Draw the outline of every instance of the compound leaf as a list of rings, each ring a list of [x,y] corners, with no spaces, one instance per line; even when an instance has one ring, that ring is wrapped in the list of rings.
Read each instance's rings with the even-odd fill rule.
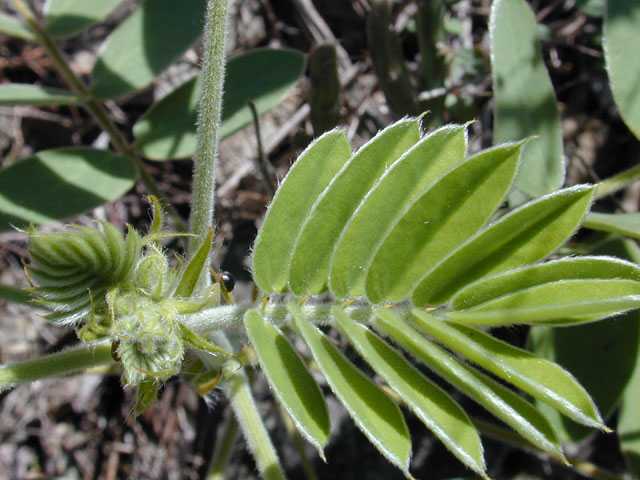
[[[477,329],[439,319],[419,309],[413,309],[413,315],[418,328],[444,346],[462,355],[477,365],[519,388],[524,392],[547,403],[559,411],[578,422],[596,428],[604,428],[600,415],[595,405],[587,393],[573,376],[556,364],[543,359],[525,350],[513,346]]]
[[[443,257],[480,228],[500,204],[510,187],[518,165],[522,143],[499,146],[483,151],[464,161],[435,182],[418,198],[407,207],[377,251],[367,272],[365,287],[368,299],[373,303],[402,300],[408,296],[422,276]]]
[[[426,136],[410,149],[383,174],[379,181],[368,194],[349,220],[345,227],[335,248],[330,269],[330,288],[333,294],[340,298],[363,295],[364,291],[365,268],[390,227],[408,204],[433,181],[462,160],[466,152],[466,128],[460,125],[451,125],[442,128]]]
[[[287,287],[287,272],[294,243],[317,197],[322,193],[333,178],[351,156],[351,148],[343,132],[333,131],[325,134],[307,147],[290,170],[277,192],[267,211],[264,221],[255,242],[252,259],[252,264],[255,282],[262,290],[270,292],[284,292]]]
[[[447,393],[428,379],[392,348],[366,327],[353,321],[341,308],[334,307],[332,312],[338,326],[360,354],[422,421],[446,446],[462,462],[477,473],[484,477],[486,473],[484,462],[482,445],[477,431],[464,411]]]
[[[492,413],[537,447],[561,459],[564,457],[554,431],[544,416],[525,400],[510,390],[485,375],[466,365],[455,356],[439,347],[421,335],[388,309],[377,308],[375,324],[406,350],[412,353],[430,369]]]
[[[564,243],[573,233],[588,210],[591,203],[594,187],[582,185],[562,190],[528,203],[505,216],[468,241],[441,262],[421,281],[412,294],[412,301],[415,305],[440,304],[446,302],[456,291],[475,280],[506,270],[535,262],[547,256]]]
[[[395,123],[380,132],[354,155],[332,181],[316,202],[305,223],[295,244],[289,271],[289,284],[291,291],[299,295],[322,293],[326,285],[331,254],[341,232],[358,205],[380,176],[408,149],[420,140],[419,119],[409,118]]]
[[[356,424],[378,450],[392,463],[409,476],[408,467],[411,449],[411,439],[405,422],[399,407],[374,383],[350,362],[344,356],[327,338],[305,319],[298,306],[291,303],[289,307],[296,328],[304,340],[331,388]]]

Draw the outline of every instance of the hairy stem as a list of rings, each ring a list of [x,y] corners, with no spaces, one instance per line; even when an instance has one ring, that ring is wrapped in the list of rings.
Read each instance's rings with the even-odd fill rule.
[[[222,367],[222,373],[226,380],[221,385],[228,400],[250,450],[255,460],[260,476],[266,480],[284,480],[285,476],[278,457],[256,405],[251,391],[249,378],[244,367],[238,368],[236,363],[227,361]],[[222,348],[229,351],[233,350],[232,346],[226,336],[216,332],[211,338]],[[219,368],[217,359],[209,355],[199,354],[200,359],[208,368]]]
[[[254,457],[259,472],[264,480],[284,480],[285,476],[280,465],[278,457],[261,417],[254,400],[250,387],[248,377],[243,368],[234,373],[224,384],[224,389],[238,422],[244,433],[245,438]]]
[[[265,320],[272,324],[280,327],[291,325],[291,317],[285,303],[268,303],[262,305],[229,305],[216,307],[193,314],[184,316],[180,320],[183,324],[200,335],[205,335],[216,330],[235,331],[244,331],[243,316],[250,309],[257,308]],[[331,323],[331,308],[336,304],[331,302],[316,304],[304,304],[301,309],[306,319],[317,325],[326,325]],[[368,323],[373,313],[373,306],[366,304],[352,304],[344,309],[354,320],[363,323]],[[409,311],[410,307],[394,306],[395,311]]]
[[[213,223],[216,171],[225,66],[225,48],[227,5],[227,0],[209,0],[207,9],[204,36],[204,53],[202,73],[202,89],[200,93],[200,105],[198,114],[197,141],[194,163],[191,212],[190,217],[190,232],[196,235],[189,243],[189,256],[194,255]]]
[[[113,363],[110,341],[102,341],[66,350],[32,360],[0,367],[0,392],[21,383],[36,381],[48,377],[59,376],[102,365]]]
[[[146,170],[142,161],[135,148],[129,144],[122,133],[111,119],[101,103],[92,96],[90,91],[82,81],[71,69],[47,31],[41,26],[28,6],[21,0],[12,0],[15,6],[47,52],[66,81],[74,92],[84,100],[82,104],[96,122],[109,136],[116,150],[123,155],[131,159],[136,167],[138,173],[138,177],[150,194],[155,195],[168,209],[168,213],[175,227],[181,231],[185,231],[187,226],[175,208],[169,204],[153,179]]]

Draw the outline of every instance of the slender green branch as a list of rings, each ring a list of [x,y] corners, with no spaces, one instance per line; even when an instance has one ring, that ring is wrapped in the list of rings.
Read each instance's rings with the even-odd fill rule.
[[[251,391],[249,378],[244,367],[238,368],[236,363],[228,361],[222,367],[222,373],[225,380],[221,385],[244,435],[245,439],[254,458],[261,477],[267,480],[284,480],[285,476],[279,461],[278,457],[256,405]],[[233,350],[232,346],[226,336],[220,333],[214,333],[211,338],[222,348],[229,351]],[[199,354],[199,357],[207,368],[218,368],[219,360],[211,355]]]
[[[89,368],[114,363],[111,352],[111,341],[101,341],[91,344],[66,350],[32,360],[0,367],[0,392],[21,383],[34,381],[49,377],[58,376],[72,373]]]
[[[256,405],[251,391],[248,377],[243,368],[234,373],[224,384],[224,389],[236,417],[245,434],[245,438],[255,459],[257,467],[262,477],[266,480],[283,480],[285,476],[280,465],[277,454],[270,439]]]
[[[213,223],[216,172],[225,64],[225,40],[226,32],[227,0],[209,0],[207,9],[204,36],[204,51],[200,107],[198,112],[197,145],[195,154],[192,193],[192,202],[190,220],[190,231],[197,236],[189,240],[189,256],[194,255],[200,243],[206,236]]]
[[[176,228],[181,231],[186,231],[186,224],[177,211],[166,199],[151,176],[147,172],[142,161],[135,148],[129,144],[122,133],[111,119],[100,102],[93,98],[89,90],[79,77],[74,73],[49,34],[39,23],[30,9],[22,0],[13,0],[15,7],[25,19],[29,27],[43,46],[73,91],[83,99],[82,104],[96,122],[109,136],[116,150],[132,160],[138,171],[138,177],[150,194],[154,195],[162,201],[163,205],[167,206],[169,215]]]
[[[253,308],[258,308],[262,316],[270,323],[277,326],[287,326],[291,324],[291,317],[285,303],[273,303],[269,302],[262,306],[252,305],[229,305],[216,307],[193,314],[184,316],[179,320],[190,329],[202,335],[218,330],[233,331],[244,331],[243,317],[246,312]],[[306,304],[301,307],[302,312],[307,320],[318,325],[329,325],[332,321],[330,309],[336,304],[329,302],[318,304]],[[369,323],[373,312],[373,307],[368,304],[352,304],[344,309],[353,319],[362,323]],[[406,306],[396,306],[394,311],[409,311],[410,307]]]
[[[225,470],[237,439],[237,435],[239,430],[239,425],[234,414],[229,414],[223,428],[222,436],[218,440],[216,444],[210,469],[206,480],[224,480],[225,476]]]
[[[639,179],[640,179],[640,164],[627,170],[619,174],[604,180],[597,184],[596,199],[600,199],[625,188],[625,187]]]

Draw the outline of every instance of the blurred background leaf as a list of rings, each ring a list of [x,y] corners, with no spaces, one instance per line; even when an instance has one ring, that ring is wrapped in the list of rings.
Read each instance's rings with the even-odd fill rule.
[[[98,1],[76,0],[48,0],[45,5],[44,10],[46,18],[46,29],[48,33],[55,37],[65,37],[73,35],[98,22],[103,19],[120,4],[124,0],[102,0]]]
[[[640,139],[640,90],[638,86],[640,82],[640,58],[637,48],[640,43],[640,3],[626,0],[608,0],[604,28],[604,49],[609,78],[615,102],[625,123],[638,139]]]
[[[151,83],[153,79],[186,51],[197,39],[202,31],[206,0],[193,0],[176,2],[172,0],[146,0],[134,12],[113,31],[102,46],[92,72],[92,83],[91,93],[101,99],[115,98],[145,87]]]
[[[221,137],[224,138],[252,122],[252,116],[247,104],[251,100],[260,114],[267,112],[280,101],[302,74],[304,66],[304,56],[300,53],[292,50],[278,49],[258,49],[230,60],[227,64],[223,102]],[[200,87],[199,76],[181,85],[162,100],[155,104],[139,119],[134,128],[134,134],[137,140],[137,146],[144,156],[153,160],[164,160],[189,157],[193,154],[196,144],[196,125]]]
[[[540,137],[528,143],[523,152],[523,162],[516,180],[516,186],[523,192],[534,197],[549,193],[561,187],[564,182],[563,148],[559,113],[554,91],[540,50],[538,25],[529,5],[523,0],[495,0],[492,6],[490,24],[490,36],[494,102],[494,144],[513,141],[536,135]]]
[[[81,213],[118,198],[132,187],[137,172],[130,159],[106,151],[86,148],[63,149],[42,151],[11,166],[0,170],[0,231],[6,231],[16,227],[26,227],[29,223],[44,224],[61,220]]]

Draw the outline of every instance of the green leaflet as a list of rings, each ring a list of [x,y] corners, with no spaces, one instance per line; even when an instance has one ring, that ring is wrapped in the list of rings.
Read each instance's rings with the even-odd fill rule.
[[[399,121],[381,131],[352,157],[317,200],[303,226],[295,245],[289,270],[289,284],[291,291],[298,295],[317,294],[324,290],[328,275],[331,254],[342,230],[358,205],[377,180],[403,153],[420,139],[419,119],[412,118]]]
[[[530,404],[510,390],[483,374],[466,365],[456,357],[442,349],[423,337],[392,312],[383,308],[377,308],[376,326],[384,331],[396,342],[416,357],[437,374],[510,426],[522,436],[542,450],[564,460],[562,451],[555,434],[547,420]]]
[[[382,390],[343,356],[335,346],[311,324],[305,318],[297,305],[291,302],[288,307],[292,315],[294,325],[308,346],[314,358],[334,393],[345,407],[356,424],[378,450],[392,463],[410,477],[408,466],[411,450],[411,439],[405,421],[399,408]]]
[[[69,93],[63,90],[48,88],[27,84],[6,84],[0,86],[0,105],[5,106],[27,105],[34,106],[45,106],[75,104],[82,102],[82,99],[77,95]]]
[[[451,452],[467,466],[483,477],[486,475],[482,445],[477,431],[462,408],[443,390],[428,379],[392,348],[366,327],[356,322],[339,307],[333,307],[332,313],[338,327],[362,356],[393,390],[395,390],[409,407],[436,436],[440,439]]]
[[[255,282],[264,292],[284,292],[287,288],[287,272],[294,243],[316,199],[325,189],[335,175],[351,157],[351,148],[343,132],[333,131],[325,134],[308,146],[293,166],[278,189],[275,196],[268,209],[262,226],[255,241],[252,258],[252,268]]]
[[[632,237],[640,240],[640,213],[631,213],[611,214],[590,212],[586,217],[583,223],[583,227],[601,231],[610,232]]]
[[[208,233],[203,242],[191,259],[183,271],[180,281],[175,291],[174,295],[178,297],[186,298],[190,297],[193,293],[204,268],[207,266],[212,243],[213,229],[210,227]]]
[[[518,188],[532,197],[549,193],[561,187],[564,181],[564,171],[562,137],[558,108],[552,85],[545,67],[538,40],[539,30],[533,13],[525,0],[497,0],[492,3],[490,22],[490,35],[493,91],[495,100],[494,125],[494,142],[499,143],[539,135],[539,138],[527,145],[516,181]]]
[[[136,170],[130,159],[106,151],[88,148],[68,148],[42,151],[11,166],[0,170],[0,231],[10,230],[16,227],[23,227],[31,223],[42,224],[65,219],[104,204],[121,196],[133,185],[136,174]]]
[[[189,48],[201,34],[206,0],[194,0],[179,2],[172,0],[146,0],[124,21],[112,32],[101,49],[92,72],[92,86],[91,93],[98,98],[105,99],[115,98],[147,86],[160,73]]]
[[[102,0],[95,2],[84,0],[48,0],[45,5],[44,12],[47,19],[46,29],[48,33],[55,37],[66,37],[82,31],[91,25],[100,21],[108,15],[123,0]]]
[[[603,257],[569,257],[502,273],[498,275],[482,279],[470,285],[457,293],[451,300],[451,305],[454,310],[463,310],[499,297],[535,286],[562,280],[577,279],[613,279],[617,278],[640,281],[640,268],[635,264],[617,258],[601,256]]]
[[[350,218],[341,235],[335,248],[330,267],[330,288],[333,294],[340,298],[363,295],[364,291],[365,268],[386,234],[406,205],[412,201],[433,181],[462,160],[466,153],[466,128],[460,125],[451,125],[439,129],[423,138],[391,166],[383,175]]]
[[[471,325],[507,325],[531,323],[535,324],[544,323],[556,325],[568,325],[593,321],[640,307],[640,282],[631,280],[611,279],[604,280],[596,279],[577,279],[556,281],[518,291],[459,312],[448,312],[447,316],[456,321]]]
[[[277,328],[265,322],[254,309],[245,314],[244,321],[248,336],[270,385],[279,400],[293,420],[297,428],[308,441],[315,446],[320,456],[324,459],[323,448],[327,441],[330,433],[330,422],[326,403],[321,391],[297,353]]]
[[[523,143],[503,145],[483,151],[461,163],[429,187],[423,194],[407,207],[377,251],[367,272],[366,283],[366,295],[372,303],[402,300],[408,296],[422,276],[445,255],[479,229],[500,204],[511,185],[516,171]]]
[[[441,304],[447,301],[457,290],[476,280],[506,270],[535,262],[547,256],[560,246],[572,235],[589,208],[594,190],[594,186],[577,186],[559,191],[531,202],[505,216],[465,243],[439,264],[421,281],[412,294],[412,302],[416,305]]]
[[[160,386],[160,382],[153,378],[146,378],[137,386],[136,403],[134,409],[134,415],[137,416],[142,414],[156,402]]]
[[[415,309],[411,312],[415,318],[416,326],[444,346],[460,354],[481,367],[517,387],[526,393],[547,403],[569,417],[578,422],[596,428],[605,428],[595,405],[587,393],[572,375],[557,365],[526,351],[499,340],[479,330],[439,319],[419,309]]]
[[[640,73],[640,59],[634,47],[640,43],[640,5],[636,2],[625,0],[608,0],[604,26],[604,45],[605,57],[613,96],[622,118],[634,135],[640,139],[640,94],[638,90],[638,80]]]

